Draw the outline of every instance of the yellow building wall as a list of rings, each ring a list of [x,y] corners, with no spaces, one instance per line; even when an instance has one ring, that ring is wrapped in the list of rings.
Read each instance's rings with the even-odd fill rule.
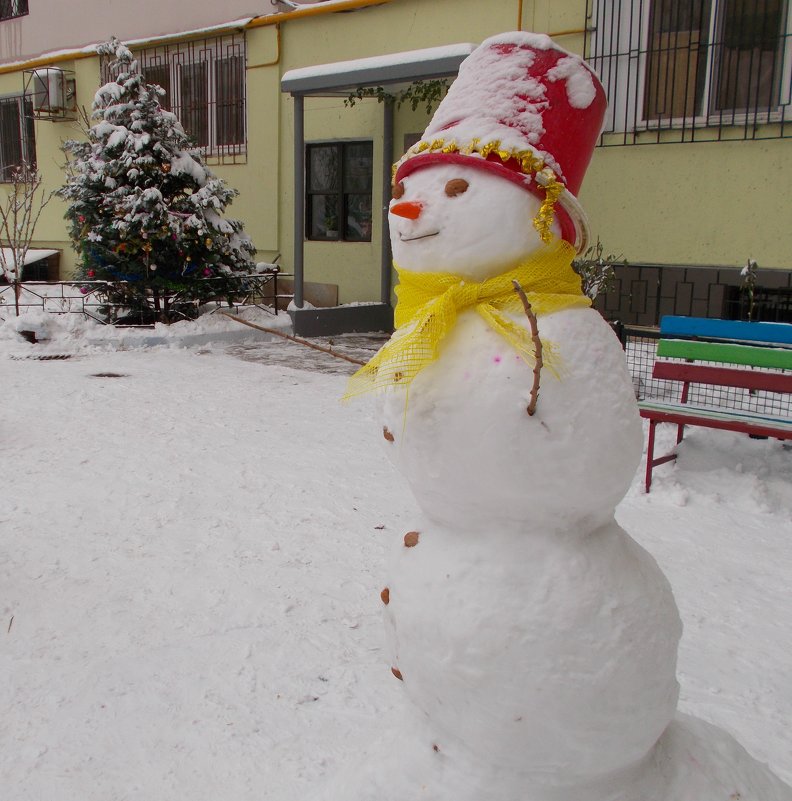
[[[579,197],[589,215],[594,239],[599,236],[607,252],[623,255],[628,261],[743,266],[750,255],[763,268],[792,268],[792,144],[787,140],[767,140],[602,147],[597,149]]]
[[[241,193],[227,209],[226,216],[241,219],[248,234],[258,249],[257,260],[270,261],[280,252],[278,223],[282,205],[278,158],[279,116],[281,104],[277,29],[273,26],[249,31],[247,36],[248,80],[247,106],[248,144],[246,163],[230,165],[209,164],[209,169]],[[37,163],[47,192],[61,187],[65,181],[63,141],[85,138],[81,121],[35,121]],[[78,255],[71,247],[64,218],[66,204],[55,196],[44,210],[35,232],[34,247],[61,249],[61,279],[72,277],[77,264]],[[74,71],[77,91],[77,107],[90,112],[95,94],[100,85],[100,66],[98,56],[71,61],[58,61],[57,68]],[[21,94],[24,81],[22,72],[0,73],[0,94]],[[7,190],[7,185],[0,184],[0,199]]]
[[[35,121],[35,129],[37,168],[42,177],[42,194],[49,195],[63,185],[65,157],[61,149],[63,141],[82,137],[80,126],[76,121]],[[34,235],[33,247],[61,249],[61,275],[69,273],[74,262],[74,255],[66,238],[66,225],[63,217],[66,207],[58,197],[52,197],[39,219]],[[78,103],[89,107],[98,84],[98,61],[93,59],[59,63],[61,69],[74,71],[78,89]],[[20,71],[0,75],[0,95],[22,94],[24,83],[24,74]],[[10,188],[9,184],[0,184],[0,203],[4,200]]]
[[[294,99],[280,92],[280,78],[289,69],[462,42],[477,43],[494,33],[521,28],[552,34],[565,48],[582,53],[585,0],[395,0],[347,13],[324,13],[308,16],[285,15],[278,25],[270,24],[247,29],[247,98],[248,140],[246,164],[210,167],[241,193],[227,213],[241,219],[258,249],[258,260],[271,261],[277,254],[287,274],[294,265],[293,200]],[[792,242],[788,224],[792,165],[788,140],[598,147],[579,197],[590,215],[593,238],[600,237],[607,249],[635,262],[742,265],[750,254],[763,267],[791,268]],[[305,242],[305,279],[311,281],[338,285],[340,302],[380,300],[382,167],[402,155],[405,134],[421,133],[429,119],[422,109],[403,107],[396,112],[393,153],[382,153],[383,107],[371,98],[346,108],[342,97],[306,100],[306,142],[371,139],[374,144],[373,228],[372,243]],[[75,123],[36,122],[38,162],[48,189],[63,184],[61,141],[80,134]],[[64,275],[74,266],[75,255],[66,240],[63,203],[55,200],[40,220],[35,245],[62,248]],[[89,109],[99,82],[99,59],[93,57],[58,64],[76,73],[79,104]],[[20,72],[0,74],[0,94],[21,92],[22,76]]]

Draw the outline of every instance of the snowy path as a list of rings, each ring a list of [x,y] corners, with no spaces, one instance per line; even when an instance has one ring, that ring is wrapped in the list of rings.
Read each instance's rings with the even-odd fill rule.
[[[223,349],[138,351],[84,354],[67,361],[13,361],[0,352],[0,464],[4,481],[0,498],[0,712],[0,799],[12,801],[218,801],[291,801],[302,797],[383,726],[400,693],[381,652],[380,569],[384,540],[409,530],[415,503],[378,448],[378,432],[366,402],[340,405],[345,376],[293,369],[314,357],[269,355],[274,364],[246,363],[239,345]],[[679,659],[683,709],[729,728],[751,752],[792,782],[792,682],[789,678],[792,649],[792,452],[775,443],[698,430],[689,436],[679,466],[660,468],[650,497],[640,493],[640,475],[617,513],[621,523],[655,555],[674,587],[686,627]],[[120,378],[93,378],[102,371],[123,374]]]
[[[238,358],[262,364],[283,366],[323,373],[350,375],[357,369],[356,365],[350,362],[287,340],[274,339],[269,342],[245,343],[229,346],[226,352]],[[389,338],[384,334],[373,334],[367,335],[347,334],[331,338],[311,338],[312,343],[331,349],[336,353],[362,361],[370,359]]]

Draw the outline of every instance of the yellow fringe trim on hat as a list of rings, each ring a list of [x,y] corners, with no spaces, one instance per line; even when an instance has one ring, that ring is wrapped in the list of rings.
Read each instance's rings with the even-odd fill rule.
[[[350,378],[344,400],[367,392],[397,385],[407,387],[418,373],[439,357],[441,342],[453,328],[459,313],[473,308],[492,329],[502,336],[532,369],[534,364],[533,345],[529,332],[503,312],[522,312],[522,303],[512,283],[516,279],[523,288],[536,314],[541,315],[567,308],[589,307],[592,302],[582,293],[580,278],[570,266],[576,250],[566,242],[557,238],[525,262],[506,272],[481,282],[474,282],[451,273],[418,273],[397,268],[399,283],[395,290],[398,300],[395,312],[396,334],[369,362]],[[553,371],[555,360],[552,343],[544,343],[544,363]]]
[[[544,243],[549,243],[552,237],[551,228],[554,218],[554,210],[555,204],[565,189],[564,185],[556,179],[552,170],[546,168],[537,173],[537,177],[542,176],[544,180],[536,182],[545,189],[545,197],[536,216],[533,220],[533,224]]]
[[[485,159],[495,151],[504,163],[512,159],[519,161],[522,173],[529,175],[546,168],[544,161],[532,150],[508,150],[502,149],[500,140],[496,140],[483,144],[475,137],[467,146],[460,146],[454,141],[446,143],[445,139],[439,138],[430,141],[422,140],[409,148],[405,154],[392,168],[392,180],[394,180],[399,166],[405,161],[415,156],[428,152],[459,153],[463,155],[477,155]]]

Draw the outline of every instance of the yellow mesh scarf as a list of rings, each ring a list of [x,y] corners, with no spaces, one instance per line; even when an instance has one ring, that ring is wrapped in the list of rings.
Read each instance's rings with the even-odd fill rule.
[[[590,300],[582,294],[580,278],[570,266],[576,251],[566,241],[557,239],[512,270],[479,283],[448,273],[417,273],[397,268],[399,283],[395,290],[398,300],[395,312],[396,334],[370,361],[350,378],[344,400],[387,386],[399,385],[407,386],[421,370],[438,358],[440,343],[453,327],[460,312],[474,308],[493,330],[505,338],[526,363],[533,367],[533,347],[529,332],[505,315],[503,311],[522,311],[522,303],[511,282],[516,279],[522,286],[535,313],[540,315],[566,308],[590,306]],[[544,362],[552,369],[552,347],[544,349]]]

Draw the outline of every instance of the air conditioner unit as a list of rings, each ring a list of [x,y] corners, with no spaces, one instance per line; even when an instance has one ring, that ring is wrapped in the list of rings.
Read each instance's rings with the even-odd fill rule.
[[[75,82],[73,72],[51,67],[25,71],[25,80],[24,93],[25,97],[31,104],[34,117],[38,119],[57,120],[73,118],[69,112],[76,111]]]
[[[65,109],[65,84],[63,72],[55,68],[45,68],[33,70],[33,80],[32,103],[34,112],[51,113]]]

